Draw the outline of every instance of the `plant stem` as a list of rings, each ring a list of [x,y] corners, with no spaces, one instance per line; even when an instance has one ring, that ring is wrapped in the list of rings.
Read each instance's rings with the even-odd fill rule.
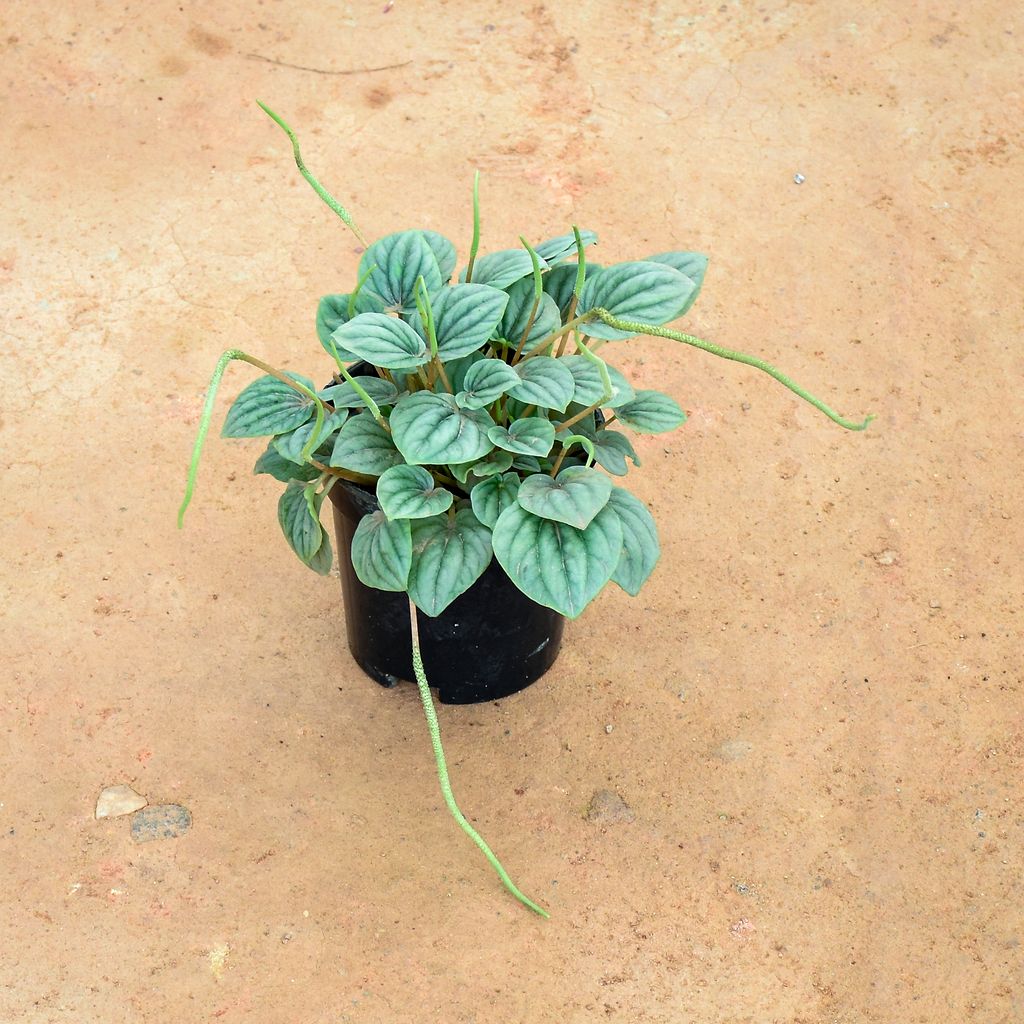
[[[605,418],[604,422],[603,427],[606,428],[616,421],[617,418],[615,413],[613,411],[609,416]]]
[[[375,483],[377,478],[351,471],[325,465],[310,457],[309,461],[310,465],[324,473],[334,477],[356,483],[367,484]]]
[[[366,247],[367,242],[347,210],[331,196],[307,168],[302,158],[297,138],[294,132],[284,120],[262,102],[257,100],[258,104],[270,118],[281,127],[292,143],[294,159],[299,171],[320,197],[342,220],[356,236],[359,241]]]
[[[861,431],[876,417],[869,415],[861,423],[844,418],[774,367],[759,358],[724,348],[691,335],[664,328],[641,323],[620,320],[602,308],[596,307],[588,312],[587,316],[601,321],[612,328],[635,334],[641,334],[666,338],[687,344],[726,359],[739,362],[759,369],[771,376],[824,414],[834,422],[848,430]]]
[[[541,354],[554,342],[576,328],[579,324],[592,322],[595,318],[593,309],[578,317],[571,319],[564,325],[541,342],[538,346],[521,358],[522,362]]]
[[[549,918],[549,914],[526,896],[517,888],[497,858],[484,840],[467,820],[456,803],[451,787],[435,708],[423,665],[420,647],[416,605],[410,599],[409,604],[413,666],[433,749],[439,783],[446,804],[455,821],[483,853],[508,891],[525,906],[544,918]]]
[[[567,444],[563,443],[562,448],[554,464],[550,473],[551,478],[554,479],[557,475],[566,456],[572,444],[572,441]]]

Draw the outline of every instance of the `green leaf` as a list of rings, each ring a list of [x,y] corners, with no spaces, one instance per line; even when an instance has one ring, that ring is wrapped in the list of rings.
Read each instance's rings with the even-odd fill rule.
[[[301,454],[316,427],[315,419],[285,434],[277,436],[271,443],[280,455],[295,464],[303,465]],[[314,448],[318,447],[330,438],[344,424],[349,414],[347,410],[339,410],[327,416],[322,424],[318,441]]]
[[[646,506],[638,499],[623,488],[614,487],[607,506],[616,512],[622,525],[623,539],[622,550],[611,579],[630,595],[635,596],[650,575],[660,556],[660,547],[654,520]]]
[[[517,455],[513,461],[513,468],[528,474],[541,472],[545,467],[537,457],[529,455]]]
[[[595,461],[608,472],[617,476],[624,476],[627,472],[626,458],[630,459],[635,466],[640,466],[640,460],[629,439],[626,435],[609,429],[601,429],[596,432],[594,439],[595,450],[594,455]]]
[[[563,469],[554,479],[544,474],[537,474],[524,480],[519,490],[517,500],[522,507],[537,516],[563,523],[584,530],[607,503],[612,490],[611,482],[605,475],[594,469],[579,466]]]
[[[552,608],[571,619],[577,618],[609,579],[619,561],[622,549],[622,524],[615,510],[607,506],[598,513],[584,531],[562,523],[538,517],[527,511],[517,502],[499,515],[492,537],[495,558],[519,589],[537,603]]]
[[[486,358],[473,364],[467,372],[462,385],[463,389],[456,396],[456,402],[461,408],[472,409],[484,408],[492,403],[509,389],[520,382],[520,378],[513,368],[502,360],[491,358]]]
[[[533,281],[528,278],[517,282],[508,289],[508,303],[496,331],[496,337],[513,349],[517,348],[527,327],[535,298]],[[542,293],[534,321],[523,349],[524,353],[531,351],[543,340],[559,328],[561,320],[557,304],[548,294]]]
[[[310,465],[299,465],[281,455],[274,447],[275,442],[271,441],[267,449],[258,459],[253,470],[254,475],[267,474],[281,482],[287,483],[292,480],[298,480],[307,482],[317,478],[321,471]]]
[[[553,424],[544,418],[532,416],[514,420],[507,428],[497,425],[488,430],[488,439],[500,448],[512,453],[542,457],[549,453],[554,443],[555,431]]]
[[[359,264],[360,277],[376,265],[366,280],[364,290],[377,297],[387,309],[408,313],[416,310],[415,291],[417,278],[422,275],[427,289],[431,295],[442,286],[442,274],[430,242],[421,231],[409,230],[388,235],[372,244],[364,253]]]
[[[546,294],[550,295],[553,300],[559,308],[560,318],[564,317],[572,300],[578,269],[575,264],[555,266],[545,277],[543,287]],[[594,279],[602,268],[596,264],[588,263],[585,268],[585,282]]]
[[[668,252],[647,258],[647,262],[661,263],[672,267],[691,280],[694,284],[694,288],[686,302],[673,319],[683,315],[690,309],[698,296],[702,286],[708,264],[708,257],[700,252]]]
[[[476,351],[469,355],[453,361],[445,361],[445,366],[448,377],[453,390],[456,394],[465,388],[465,379],[473,365],[487,358],[482,352]],[[438,382],[443,387],[440,381]]]
[[[474,266],[472,283],[488,285],[494,288],[503,290],[520,279],[533,274],[533,264],[528,252],[520,249],[511,249],[497,252],[478,258]],[[460,272],[460,282],[465,280],[466,268]],[[542,268],[547,265],[542,260]]]
[[[392,382],[376,376],[355,376],[354,378],[379,407],[394,405],[400,393]],[[324,402],[329,402],[337,409],[365,409],[364,401],[349,382],[328,386],[319,392],[319,396]]]
[[[446,512],[453,502],[453,495],[446,489],[437,486],[431,474],[420,466],[400,465],[387,470],[377,481],[376,493],[379,504],[389,519],[414,519],[425,518]]]
[[[278,502],[278,521],[289,544],[293,550],[304,563],[308,564],[322,544],[324,532],[318,518],[312,515],[304,493],[306,487],[311,485],[296,481],[290,481]],[[318,514],[324,497],[322,493],[314,496],[314,506]]]
[[[476,484],[469,493],[473,511],[479,521],[488,527],[493,529],[501,513],[516,502],[516,497],[520,484],[520,477],[515,473],[504,473],[504,474],[492,476]]]
[[[572,401],[582,407],[588,407],[598,402],[603,397],[604,387],[598,367],[582,355],[562,356],[558,361],[569,370],[575,382],[575,388]],[[616,369],[606,364],[613,388],[612,397],[601,403],[603,408],[615,408],[635,398],[634,390],[627,379]]]
[[[587,279],[583,287],[577,313],[583,313],[595,307],[605,308],[615,317],[648,325],[661,325],[675,318],[690,296],[694,282],[673,268],[663,264],[638,261],[618,264],[604,269],[598,276]],[[629,333],[611,328],[600,322],[586,325],[586,333],[595,338],[612,340],[632,337]]]
[[[618,420],[639,433],[646,434],[655,434],[671,431],[687,421],[685,413],[674,399],[667,395],[653,390],[638,390],[634,399],[630,402],[617,408],[616,413]]]
[[[223,437],[250,437],[281,434],[300,426],[315,414],[314,401],[269,374],[259,378],[244,389],[229,409],[222,431]],[[315,390],[311,380],[298,374],[288,373],[289,377],[313,391]]]
[[[362,517],[354,533],[351,546],[351,555],[353,567],[359,580],[367,586],[385,591],[406,592],[412,557],[412,545],[410,524],[409,520],[389,520],[383,511],[379,510]]]
[[[449,281],[455,269],[457,261],[456,249],[452,242],[435,231],[422,229],[421,233],[433,252],[438,265],[442,283]]]
[[[325,351],[333,358],[333,351],[331,345],[331,337],[336,330],[350,319],[348,311],[350,298],[349,294],[326,295],[319,300],[316,318],[317,335]],[[383,307],[379,300],[364,290],[358,294],[355,303],[354,315],[369,312],[383,312]],[[346,362],[354,362],[357,357],[347,352],[338,343],[339,357]]]
[[[409,574],[408,591],[415,605],[429,616],[438,616],[459,596],[471,587],[486,569],[492,558],[490,531],[478,520],[470,509],[464,507],[452,519],[446,515],[414,521],[412,525],[412,567]]]
[[[515,368],[521,382],[508,390],[508,394],[517,400],[527,404],[563,412],[571,401],[575,388],[573,376],[567,368],[561,365],[561,360],[548,356],[539,356],[520,361]]]
[[[337,467],[372,476],[379,476],[394,466],[402,464],[403,459],[393,442],[390,434],[377,423],[369,412],[362,412],[350,418],[341,429],[328,463],[331,467]]]
[[[571,232],[546,241],[537,246],[535,252],[551,266],[577,254],[576,238]],[[582,229],[580,233],[583,245],[586,246],[597,243],[598,237],[596,233],[590,230]]]
[[[494,447],[487,437],[487,431],[494,423],[484,410],[460,409],[452,395],[422,391],[401,398],[393,409],[390,420],[394,443],[407,462],[414,465],[434,465],[468,462],[481,458]]]
[[[431,299],[439,355],[443,361],[461,358],[481,348],[490,337],[501,318],[508,299],[504,291],[482,284],[458,284],[446,288]],[[413,326],[425,339],[426,330],[418,313],[409,320]]]
[[[449,469],[456,480],[464,485],[471,476],[481,479],[503,473],[511,467],[513,459],[512,453],[497,448],[482,459],[464,463],[449,465]]]
[[[412,368],[426,363],[431,357],[423,338],[411,327],[400,319],[381,313],[366,313],[355,317],[340,327],[334,334],[335,341],[357,357],[375,366],[387,369]]]

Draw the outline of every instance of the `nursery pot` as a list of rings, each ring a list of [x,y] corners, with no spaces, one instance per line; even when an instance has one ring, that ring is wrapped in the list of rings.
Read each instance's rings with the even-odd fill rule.
[[[522,690],[543,675],[553,665],[559,653],[565,620],[562,615],[527,598],[511,581],[494,558],[478,581],[436,618],[419,613],[420,645],[428,681],[438,688],[441,703],[470,704],[501,698]],[[332,503],[348,643],[355,661],[372,678],[388,688],[403,680],[413,681],[408,595],[369,588],[357,578],[351,560],[351,540],[361,517],[380,508],[373,490],[341,479],[329,492]]]

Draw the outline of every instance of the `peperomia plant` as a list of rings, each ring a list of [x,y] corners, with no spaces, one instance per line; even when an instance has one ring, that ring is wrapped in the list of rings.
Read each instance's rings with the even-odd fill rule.
[[[686,420],[676,400],[656,390],[637,389],[603,357],[604,346],[645,334],[666,338],[762,369],[844,428],[860,431],[869,423],[846,420],[767,363],[663,326],[687,313],[701,289],[708,258],[680,250],[604,267],[587,260],[586,249],[598,242],[595,232],[578,229],[547,241],[480,255],[479,177],[473,187],[473,234],[467,264],[459,272],[455,245],[428,229],[396,232],[367,245],[352,218],[305,167],[294,132],[277,114],[260,105],[289,136],[299,171],[365,246],[351,292],[322,297],[316,313],[316,335],[333,365],[332,381],[324,388],[300,374],[280,371],[237,349],[225,352],[215,369],[204,406],[178,522],[189,504],[219,382],[229,361],[242,360],[264,371],[231,405],[222,432],[226,437],[270,439],[254,469],[285,484],[278,503],[278,522],[296,555],[321,576],[330,573],[333,553],[319,514],[330,489],[342,480],[373,490],[380,508],[361,519],[351,545],[352,566],[364,585],[409,595],[414,669],[432,738],[439,777],[447,806],[519,900],[542,915],[547,913],[517,890],[487,845],[460,813],[451,792],[432,701],[419,650],[417,610],[436,617],[479,579],[493,558],[527,597],[572,619],[580,615],[610,580],[635,596],[660,557],[656,527],[647,506],[616,481],[641,462],[628,435],[670,432]]]

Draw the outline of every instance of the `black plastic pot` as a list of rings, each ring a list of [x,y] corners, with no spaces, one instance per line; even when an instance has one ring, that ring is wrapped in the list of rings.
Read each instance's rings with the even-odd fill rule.
[[[442,704],[470,704],[501,698],[520,691],[542,676],[554,664],[560,649],[565,617],[528,599],[512,582],[494,559],[479,580],[437,617],[419,616],[420,642],[425,668],[431,686],[438,687]],[[331,491],[348,642],[353,658],[370,677],[388,688],[403,680],[413,681],[408,595],[368,588],[355,575],[350,556],[352,536],[362,516],[379,508],[374,492],[359,485],[340,480]]]

